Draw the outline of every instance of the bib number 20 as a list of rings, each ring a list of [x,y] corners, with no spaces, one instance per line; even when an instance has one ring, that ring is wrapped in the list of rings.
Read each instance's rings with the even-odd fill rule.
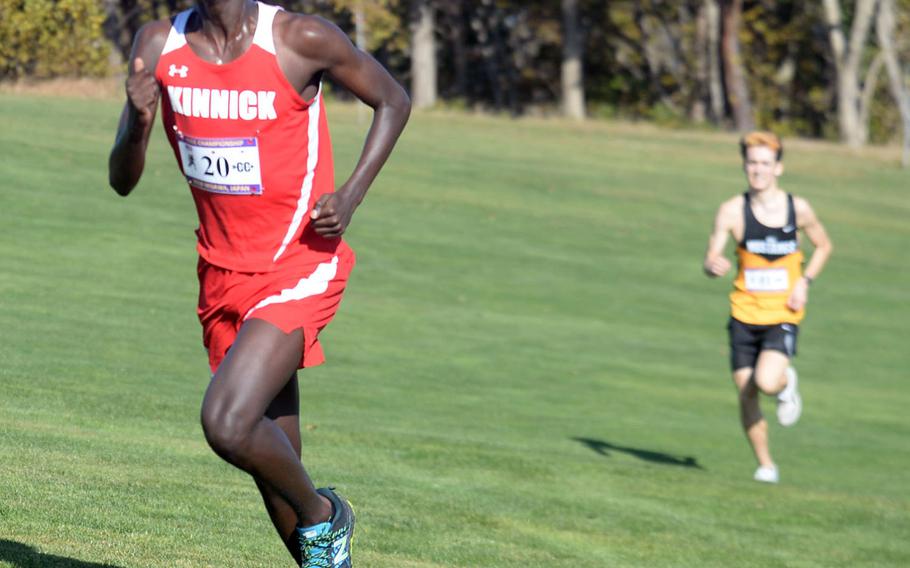
[[[190,185],[198,189],[209,192],[233,195],[258,195],[262,193],[262,185],[258,142],[258,138],[216,139],[194,138],[178,134],[178,144],[184,173]]]

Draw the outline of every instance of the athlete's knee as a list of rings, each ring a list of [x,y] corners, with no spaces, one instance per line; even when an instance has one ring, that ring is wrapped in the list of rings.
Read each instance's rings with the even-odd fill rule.
[[[210,447],[219,455],[231,461],[241,457],[247,448],[252,429],[248,421],[237,413],[213,404],[204,404],[201,413],[201,423],[206,440]]]
[[[763,393],[771,395],[776,394],[785,387],[785,379],[782,374],[771,373],[767,372],[756,372],[754,380],[757,386]]]
[[[750,401],[756,399],[758,392],[756,386],[752,378],[752,369],[739,371],[734,374],[734,382],[737,388],[740,401]]]

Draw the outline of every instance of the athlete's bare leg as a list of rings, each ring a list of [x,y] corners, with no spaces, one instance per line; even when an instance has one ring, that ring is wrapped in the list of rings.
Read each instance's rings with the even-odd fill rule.
[[[296,512],[286,500],[266,483],[254,478],[272,522],[282,541],[297,564],[300,565],[300,547],[295,529],[298,522]],[[273,421],[284,432],[299,458],[301,454],[301,444],[299,416],[299,401],[298,380],[296,373],[272,402],[266,412],[265,416]]]
[[[789,364],[789,359],[787,355],[779,351],[773,350],[764,350],[760,352],[755,368],[754,379],[757,386],[762,393],[771,396],[775,396],[783,390],[787,384],[787,380],[785,372]]]
[[[762,414],[759,403],[759,392],[753,379],[753,368],[741,368],[733,372],[733,379],[739,394],[741,424],[760,466],[771,466],[775,464],[770,456],[768,438],[768,428],[767,423]]]
[[[234,343],[209,385],[202,406],[202,423],[206,438],[213,450],[225,460],[250,474],[282,497],[296,514],[299,523],[307,527],[328,520],[332,513],[331,504],[317,493],[299,458],[298,451],[286,431],[265,414],[272,402],[287,385],[301,358],[303,339],[301,330],[286,334],[268,322],[251,318],[242,326]]]

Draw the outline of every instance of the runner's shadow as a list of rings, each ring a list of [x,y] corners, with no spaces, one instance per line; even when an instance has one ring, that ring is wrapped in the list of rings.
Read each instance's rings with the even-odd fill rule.
[[[0,538],[0,563],[5,563],[14,568],[121,568],[114,565],[89,562],[39,552],[34,547],[21,543]]]
[[[609,450],[627,453],[645,461],[667,465],[679,466],[700,469],[704,470],[705,468],[698,464],[696,458],[690,456],[684,457],[676,457],[665,453],[629,447],[625,447],[617,445],[601,440],[578,437],[571,439],[580,442],[599,454],[607,457],[611,456]]]

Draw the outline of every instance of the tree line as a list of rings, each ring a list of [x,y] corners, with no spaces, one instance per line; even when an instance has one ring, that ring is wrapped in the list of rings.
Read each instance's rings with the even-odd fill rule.
[[[786,135],[839,139],[853,146],[904,138],[910,163],[910,51],[910,0],[539,0],[269,0],[288,9],[325,16],[346,31],[359,46],[373,54],[409,87],[416,107],[443,105],[518,114],[559,112],[575,119],[614,117],[649,120],[670,124],[706,124],[729,129],[769,128]],[[0,0],[0,78],[13,79],[24,76],[97,75],[109,72],[111,54],[125,61],[133,35],[144,22],[171,15],[192,4],[192,0]]]

